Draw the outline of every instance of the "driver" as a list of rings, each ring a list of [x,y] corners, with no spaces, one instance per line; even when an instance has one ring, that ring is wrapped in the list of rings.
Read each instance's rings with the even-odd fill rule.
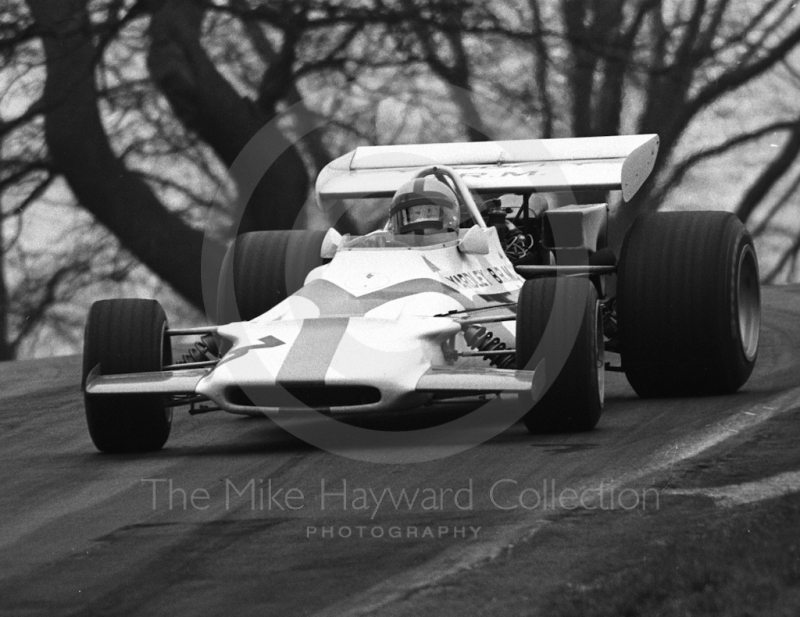
[[[388,231],[394,234],[421,234],[425,235],[457,231],[459,226],[459,207],[458,198],[450,186],[433,175],[414,179],[402,185],[397,191],[392,200],[390,211]]]

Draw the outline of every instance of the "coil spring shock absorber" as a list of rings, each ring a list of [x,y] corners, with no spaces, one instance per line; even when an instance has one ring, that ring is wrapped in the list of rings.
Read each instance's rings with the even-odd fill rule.
[[[465,340],[468,346],[473,349],[479,351],[501,351],[506,349],[506,345],[490,331],[483,326],[477,325],[470,325],[465,329],[464,334]],[[515,355],[510,350],[508,354],[488,355],[483,357],[492,365],[498,368],[513,368],[515,360]]]
[[[206,334],[201,337],[200,341],[197,341],[192,348],[182,355],[180,363],[192,363],[218,359],[221,354],[216,340],[212,334]]]

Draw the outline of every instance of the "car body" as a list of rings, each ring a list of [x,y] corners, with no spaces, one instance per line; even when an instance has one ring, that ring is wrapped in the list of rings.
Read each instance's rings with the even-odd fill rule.
[[[514,356],[516,303],[526,277],[518,273],[502,246],[496,227],[487,225],[472,196],[572,190],[620,190],[630,199],[652,169],[659,141],[655,135],[611,138],[493,142],[485,144],[442,144],[360,148],[332,162],[318,177],[317,193],[320,204],[347,198],[389,198],[407,178],[435,172],[449,175],[474,223],[471,227],[421,243],[414,238],[394,237],[383,229],[362,237],[341,237],[331,230],[321,248],[333,259],[309,273],[303,287],[269,310],[251,320],[198,329],[167,331],[171,334],[211,333],[224,342],[225,354],[211,366],[175,365],[159,372],[107,375],[99,367],[87,378],[86,395],[155,393],[206,398],[222,410],[237,414],[275,414],[309,406],[339,411],[402,409],[422,405],[434,398],[490,393],[541,393],[544,365],[525,370],[498,368],[487,363]],[[464,336],[466,329],[477,324],[493,324],[492,349],[471,347]]]
[[[452,397],[513,395],[525,426],[532,432],[589,430],[597,424],[604,405],[605,370],[621,370],[640,397],[730,394],[746,383],[756,362],[760,323],[760,294],[757,258],[751,236],[733,213],[711,211],[659,212],[637,216],[618,251],[608,247],[606,191],[620,191],[624,202],[631,199],[650,175],[659,149],[657,135],[573,139],[362,147],[331,162],[319,175],[315,189],[321,209],[340,214],[351,199],[381,214],[383,226],[363,236],[341,236],[335,229],[253,232],[239,236],[228,251],[220,273],[217,314],[220,325],[186,329],[169,329],[164,311],[155,301],[132,299],[98,301],[91,308],[85,334],[83,381],[87,419],[95,446],[104,451],[158,450],[168,438],[173,408],[189,404],[191,413],[221,410],[235,414],[293,417],[311,409],[326,413],[405,410]],[[451,199],[437,229],[419,229],[420,219],[405,229],[391,223],[413,215],[386,201],[410,186],[437,186]],[[171,340],[184,335],[201,337],[181,361],[173,364]],[[437,213],[435,202],[423,203],[412,190],[416,211],[427,217]],[[606,363],[606,351],[619,352],[620,365]]]

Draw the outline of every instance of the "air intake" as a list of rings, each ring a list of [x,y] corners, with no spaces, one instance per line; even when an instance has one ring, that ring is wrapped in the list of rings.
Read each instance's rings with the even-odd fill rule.
[[[237,386],[227,388],[225,393],[228,401],[234,405],[256,407],[271,407],[296,408],[302,406],[313,408],[353,407],[373,404],[381,401],[381,393],[377,388],[369,386],[349,385],[292,385],[287,387],[275,386],[250,386],[244,389]]]

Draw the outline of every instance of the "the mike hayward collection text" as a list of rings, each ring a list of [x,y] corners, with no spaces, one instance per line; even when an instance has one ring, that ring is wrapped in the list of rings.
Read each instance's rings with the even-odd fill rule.
[[[639,490],[604,484],[582,487],[558,487],[555,480],[521,480],[510,478],[476,481],[470,478],[458,486],[446,487],[361,486],[346,479],[329,480],[322,478],[313,488],[284,485],[270,478],[234,479],[226,478],[210,487],[189,487],[169,478],[142,478],[141,482],[146,488],[153,510],[204,510],[221,507],[226,510],[241,509],[263,512],[288,514],[311,509],[322,512],[341,511],[367,515],[372,521],[381,514],[396,512],[451,512],[493,509],[500,511],[575,509],[659,509],[659,491],[653,488]]]

